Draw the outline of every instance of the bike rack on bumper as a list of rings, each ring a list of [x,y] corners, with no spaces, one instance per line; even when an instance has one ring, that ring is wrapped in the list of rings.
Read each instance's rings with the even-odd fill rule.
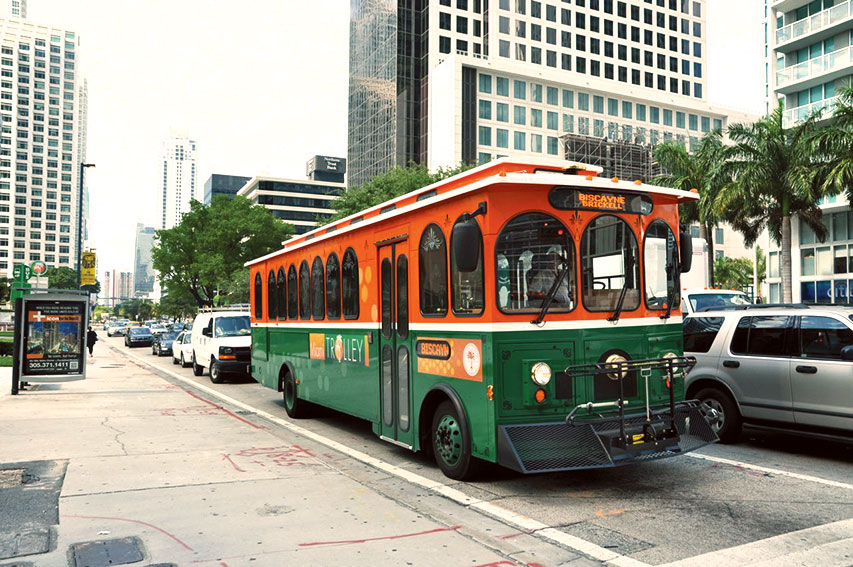
[[[694,400],[675,402],[673,383],[696,364],[695,358],[683,356],[570,366],[564,371],[572,378],[604,375],[618,382],[619,397],[614,401],[581,403],[569,413],[564,422],[499,426],[498,436],[498,460],[501,465],[523,473],[546,472],[609,467],[680,455],[719,440],[711,425],[716,419],[715,412]],[[637,371],[645,383],[645,407],[635,405],[630,408],[624,398],[623,379]],[[649,405],[648,384],[655,370],[661,370],[669,391],[669,404],[655,406]]]

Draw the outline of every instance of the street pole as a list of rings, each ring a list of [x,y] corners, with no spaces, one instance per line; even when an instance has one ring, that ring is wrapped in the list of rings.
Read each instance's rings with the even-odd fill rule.
[[[81,281],[82,235],[83,202],[84,192],[84,176],[85,168],[91,167],[95,167],[95,164],[80,163],[79,181],[78,207],[77,224],[77,244],[76,248],[77,258],[76,266],[77,276],[77,288],[79,289],[81,285]]]

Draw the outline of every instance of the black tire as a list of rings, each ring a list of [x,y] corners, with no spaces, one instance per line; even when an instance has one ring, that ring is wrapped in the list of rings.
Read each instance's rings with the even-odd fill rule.
[[[189,364],[185,361],[185,358],[183,352],[181,354],[180,360],[180,364],[182,368],[186,368]]]
[[[475,477],[479,469],[479,461],[472,455],[470,433],[460,419],[455,407],[449,400],[445,400],[437,407],[433,417],[430,432],[430,441],[435,460],[441,470],[447,477],[457,480],[469,480]]]
[[[217,366],[215,358],[211,357],[209,369],[209,376],[211,383],[218,384],[223,383],[221,372]]]
[[[175,358],[174,354],[171,356],[172,364],[175,365],[179,364],[179,361]]]
[[[302,419],[310,416],[310,403],[299,399],[297,393],[297,385],[291,373],[287,372],[283,379],[282,390],[284,404],[287,415],[294,419]]]
[[[742,419],[736,404],[729,394],[718,388],[711,387],[700,390],[696,395],[696,399],[716,410],[719,415],[719,422],[716,424],[712,424],[712,428],[717,434],[721,443],[733,443],[738,441],[742,428]]]
[[[192,362],[193,374],[196,376],[202,376],[204,371],[204,368],[197,364],[196,360],[195,353],[193,353],[193,358]]]

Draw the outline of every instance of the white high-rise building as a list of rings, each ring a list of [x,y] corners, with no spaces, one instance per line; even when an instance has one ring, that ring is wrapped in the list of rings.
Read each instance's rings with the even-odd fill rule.
[[[3,0],[0,4],[0,17],[6,17],[26,19],[27,15],[27,0]]]
[[[853,0],[766,0],[767,75],[768,109],[772,111],[781,99],[784,103],[783,126],[794,126],[815,112],[822,112],[824,119],[829,117],[842,87],[853,85]],[[820,204],[827,233],[826,241],[821,242],[807,223],[796,217],[792,219],[792,298],[794,302],[813,303],[853,303],[853,211],[845,195],[825,197]],[[780,250],[772,249],[768,258],[769,299],[774,302],[781,300],[781,279]]]
[[[748,120],[750,116],[712,107],[707,102],[705,0],[514,0],[432,0],[424,3],[424,10],[408,10],[382,0],[352,0],[350,44],[349,183],[353,187],[394,166],[416,161],[434,168],[466,162],[482,162],[505,155],[562,156],[560,136],[567,133],[650,144],[669,139],[681,140],[690,147],[712,128],[725,128],[730,120]]]
[[[182,215],[190,210],[190,201],[194,199],[199,200],[197,176],[197,147],[196,142],[184,136],[173,136],[164,143],[162,178],[163,185],[162,222],[161,228],[166,229],[171,228],[180,223]]]
[[[85,111],[80,106],[85,84],[80,75],[79,42],[75,32],[35,24],[17,19],[0,19],[0,274],[11,274],[13,265],[41,260],[52,266],[74,267],[76,260],[77,215],[80,162],[85,156],[86,127],[81,127],[81,118],[85,123]]]

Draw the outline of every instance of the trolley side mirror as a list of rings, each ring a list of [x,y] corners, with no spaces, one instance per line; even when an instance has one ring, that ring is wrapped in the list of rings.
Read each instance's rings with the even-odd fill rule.
[[[679,230],[680,252],[680,269],[681,273],[689,272],[692,266],[693,255],[692,236],[689,230],[686,226],[682,225]]]
[[[480,253],[482,246],[482,233],[476,220],[472,218],[468,220],[457,222],[452,229],[451,238],[452,251],[457,268],[460,272],[469,273],[476,270],[480,259]]]

